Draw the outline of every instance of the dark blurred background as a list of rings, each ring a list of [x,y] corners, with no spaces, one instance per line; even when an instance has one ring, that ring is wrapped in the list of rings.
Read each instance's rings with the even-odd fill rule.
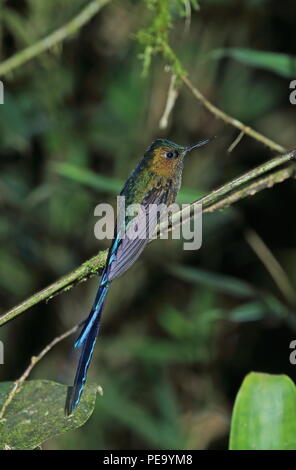
[[[156,241],[149,245],[141,259],[121,278],[112,285],[89,378],[103,387],[105,396],[98,397],[94,414],[84,427],[47,442],[44,447],[50,449],[227,449],[230,417],[234,399],[243,378],[250,370],[285,374],[296,380],[296,368],[289,363],[289,345],[296,335],[295,307],[296,263],[295,181],[290,180],[223,211],[204,216],[203,245],[199,251],[183,251],[182,241]],[[181,144],[188,144],[206,136],[220,135],[216,141],[188,158],[184,172],[183,199],[189,202],[273,156],[272,151],[246,136],[230,155],[226,150],[239,133],[203,109],[186,88],[181,89],[167,129],[161,130],[158,124],[164,110],[170,78],[160,57],[155,58],[146,77],[142,77],[141,48],[135,37],[138,30],[149,24],[152,13],[144,2],[124,0],[111,2],[74,36],[4,77],[5,104],[0,106],[0,240],[0,308],[3,312],[74,268],[109,244],[94,238],[94,207],[101,202],[114,202],[121,185],[154,137],[166,137]],[[170,36],[171,44],[195,84],[220,108],[288,148],[295,148],[295,108],[289,102],[289,84],[292,78],[263,67],[254,67],[230,58],[214,59],[211,51],[227,47],[255,49],[295,55],[295,2],[271,0],[203,0],[199,10],[192,9],[190,29],[186,19],[176,14]],[[87,315],[97,289],[98,279],[94,278],[47,303],[41,303],[1,329],[1,339],[5,344],[5,365],[0,367],[1,380],[14,380],[22,373],[31,358],[51,340]],[[76,15],[88,3],[84,0],[1,0],[0,47],[2,60],[43,37]],[[55,347],[33,371],[32,377],[72,383],[77,357],[72,354],[73,336]],[[282,267],[275,280],[272,274],[275,259]]]

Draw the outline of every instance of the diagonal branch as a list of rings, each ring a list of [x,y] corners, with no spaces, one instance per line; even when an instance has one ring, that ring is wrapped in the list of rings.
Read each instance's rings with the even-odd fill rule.
[[[76,32],[84,25],[103,7],[112,0],[92,0],[79,14],[63,26],[36,43],[18,52],[0,64],[0,76],[6,75],[16,68],[20,66],[59,43],[63,41],[68,37]],[[223,121],[232,125],[241,131],[240,138],[245,134],[260,142],[278,153],[283,153],[287,150],[277,143],[231,116],[227,114],[211,103],[192,83],[183,71],[175,75],[183,81],[183,82],[197,99],[201,102],[203,106],[215,116]],[[168,44],[162,44],[163,55],[165,59],[173,63],[180,63],[174,52]],[[179,70],[183,70],[181,66]]]
[[[296,150],[289,153],[279,156],[266,162],[224,185],[201,198],[191,204],[192,209],[197,205],[202,205],[203,212],[212,212],[216,210],[224,208],[237,201],[268,187],[272,187],[276,183],[281,182],[295,174],[295,169],[293,165],[280,171],[269,173],[274,169],[282,166],[296,159]],[[179,221],[181,216],[182,224],[186,222],[190,216],[188,212],[188,207],[173,215],[172,220],[172,225],[175,226],[174,221]],[[260,178],[263,174],[265,178]],[[159,228],[161,232],[162,227]]]
[[[265,243],[263,239],[252,229],[248,229],[245,234],[245,238],[247,242],[252,249],[265,267],[284,297],[287,303],[295,308],[296,302],[296,292],[288,276],[279,262],[272,252]]]
[[[295,151],[276,158],[258,167],[239,178],[232,181],[192,204],[192,208],[196,204],[203,204],[203,212],[209,212],[224,208],[237,201],[282,181],[294,175],[294,165],[272,173],[273,169],[295,158]],[[93,0],[74,18],[63,26],[40,41],[17,53],[13,56],[0,64],[0,76],[6,74],[62,41],[77,31],[85,24],[105,5],[111,0]],[[29,298],[0,317],[0,326],[22,313],[32,306],[42,301],[47,301],[59,293],[66,290],[100,272],[104,265],[106,259],[107,251],[102,251],[92,258],[88,260],[75,270]],[[208,101],[197,88],[195,88],[185,73],[179,76],[192,93],[212,114],[239,129],[243,133],[248,135],[272,149],[282,153],[286,152],[283,147],[225,113]],[[164,57],[176,60],[174,53],[166,44]]]
[[[220,210],[248,196],[252,196],[258,192],[263,190],[294,176],[296,172],[294,162],[296,158],[296,150],[275,158],[231,181],[194,202],[189,206],[193,207],[202,204],[204,213]],[[15,318],[33,306],[44,300],[47,301],[57,294],[68,290],[77,284],[84,281],[93,276],[100,273],[104,266],[107,254],[107,250],[100,252],[73,271],[63,277],[41,291],[34,294],[20,304],[3,314],[0,318],[0,326]],[[174,214],[172,221],[173,227],[175,227],[174,218],[179,222],[181,212]],[[165,227],[160,226],[157,233],[162,233]],[[182,217],[182,224],[186,222],[189,218]]]
[[[107,4],[111,0],[93,0],[74,18],[60,28],[34,44],[18,52],[0,64],[0,76],[6,75],[13,70],[57,44],[76,32],[94,16],[101,8]]]
[[[107,255],[107,250],[106,250],[98,253],[98,254],[86,261],[76,269],[53,283],[42,290],[36,293],[21,303],[4,314],[0,318],[0,326],[6,323],[31,307],[42,301],[48,301],[60,292],[70,290],[75,285],[86,280],[101,271],[104,267]]]
[[[249,135],[249,136],[273,150],[279,153],[283,153],[287,150],[282,146],[246,125],[240,121],[227,114],[214,105],[193,85],[191,81],[187,76],[183,75],[181,78],[183,82],[192,93],[203,106],[216,117],[233,126],[240,130],[241,132],[238,139],[241,139],[243,134]]]

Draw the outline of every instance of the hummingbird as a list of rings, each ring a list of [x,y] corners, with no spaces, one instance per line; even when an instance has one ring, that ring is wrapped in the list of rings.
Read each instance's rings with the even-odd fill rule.
[[[100,282],[95,299],[88,317],[84,323],[81,332],[73,347],[82,349],[74,381],[74,386],[70,387],[65,408],[66,414],[70,415],[78,405],[84,388],[90,363],[99,331],[102,313],[108,291],[113,280],[123,274],[138,258],[149,241],[149,237],[143,236],[143,232],[147,227],[147,215],[151,204],[168,206],[174,203],[181,185],[182,175],[184,164],[184,158],[187,153],[210,142],[213,138],[208,138],[188,146],[182,146],[165,139],[156,139],[147,149],[135,169],[129,176],[120,193],[125,199],[125,208],[132,204],[137,204],[141,205],[141,211],[134,216],[124,215],[122,223],[116,226],[112,243],[109,249],[106,263],[102,273]],[[158,217],[150,217],[149,224],[150,234],[157,227]],[[137,236],[131,236],[136,227]]]

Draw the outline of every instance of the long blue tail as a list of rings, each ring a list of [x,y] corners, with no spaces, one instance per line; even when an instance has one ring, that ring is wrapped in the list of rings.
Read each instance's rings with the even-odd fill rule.
[[[110,283],[105,281],[104,276],[103,277],[96,296],[94,304],[82,330],[79,337],[75,343],[75,347],[79,347],[83,345],[83,347],[75,377],[74,384],[69,393],[65,409],[66,414],[69,416],[79,403],[82,392],[86,381],[88,368],[90,363],[99,329],[101,316],[106,296]]]

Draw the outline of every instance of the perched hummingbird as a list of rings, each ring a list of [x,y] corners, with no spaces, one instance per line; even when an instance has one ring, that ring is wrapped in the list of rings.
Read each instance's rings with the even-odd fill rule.
[[[116,228],[95,300],[89,315],[75,344],[76,348],[83,347],[75,377],[74,384],[69,393],[66,405],[66,412],[69,416],[78,405],[84,388],[90,363],[99,329],[101,316],[108,290],[112,281],[126,271],[138,258],[148,242],[150,238],[140,236],[147,225],[147,215],[151,204],[165,204],[167,207],[174,202],[181,185],[184,157],[189,151],[207,144],[211,139],[202,140],[195,144],[185,147],[176,144],[165,139],[157,139],[149,147],[135,169],[128,178],[120,194],[125,197],[125,203],[126,207],[132,204],[141,204],[142,211],[133,217],[124,216],[124,235],[121,228]],[[153,221],[149,220],[149,231],[155,229],[158,221],[156,216]],[[129,235],[135,227],[137,223],[139,236],[135,238]]]

